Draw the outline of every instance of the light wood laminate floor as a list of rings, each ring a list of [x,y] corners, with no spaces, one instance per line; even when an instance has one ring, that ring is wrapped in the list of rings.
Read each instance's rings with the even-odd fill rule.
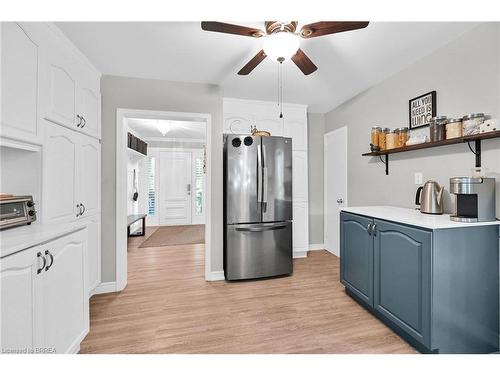
[[[344,293],[344,289],[339,280],[339,259],[325,251],[310,252],[308,258],[294,260],[294,276],[256,281],[236,282],[205,282],[204,277],[204,244],[148,248],[138,248],[145,237],[129,238],[128,284],[124,292],[93,296],[91,300],[91,317],[90,332],[81,345],[81,353],[415,353],[414,349]],[[147,228],[146,238],[151,234],[154,228]]]

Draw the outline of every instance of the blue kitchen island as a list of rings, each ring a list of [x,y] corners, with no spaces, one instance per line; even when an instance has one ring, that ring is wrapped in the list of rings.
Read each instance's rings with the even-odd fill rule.
[[[452,222],[447,215],[427,215],[413,209],[385,206],[343,208],[340,217],[340,247],[341,281],[347,293],[417,349],[425,353],[490,353],[499,351],[499,222],[468,223]]]

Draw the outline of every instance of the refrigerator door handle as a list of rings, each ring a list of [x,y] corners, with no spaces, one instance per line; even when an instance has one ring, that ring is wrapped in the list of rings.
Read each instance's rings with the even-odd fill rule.
[[[261,232],[271,230],[276,230],[286,228],[287,224],[285,223],[280,223],[282,224],[263,225],[259,225],[251,227],[247,226],[239,227],[235,227],[236,232],[237,231],[244,232]]]
[[[259,144],[257,147],[257,174],[256,172],[257,180],[257,202],[260,203],[262,202],[262,198],[263,182],[261,177],[262,163],[262,146]]]
[[[263,212],[265,212],[267,211],[268,189],[268,169],[269,168],[265,167],[263,169],[263,200],[262,198],[263,204]]]

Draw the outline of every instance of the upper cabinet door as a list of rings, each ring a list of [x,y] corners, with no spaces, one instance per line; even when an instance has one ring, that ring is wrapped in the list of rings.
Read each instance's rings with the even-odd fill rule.
[[[37,273],[37,264],[36,251],[32,250],[25,250],[2,259],[0,263],[1,313],[1,334],[0,345],[3,350],[21,350],[26,349],[30,350],[37,346],[36,328],[37,324],[36,320],[37,304],[36,300],[38,293],[35,292]]]
[[[51,48],[48,52],[48,61],[45,72],[47,83],[47,90],[46,105],[44,117],[46,119],[64,126],[75,128],[78,123],[77,114],[77,77],[75,71],[75,63],[69,52],[61,49],[56,45]]]
[[[307,121],[293,118],[284,118],[284,136],[289,137],[293,139],[293,144],[292,146],[293,150],[307,150],[308,146],[307,127]]]
[[[278,112],[275,116],[256,117],[255,124],[258,130],[266,131],[270,132],[272,136],[283,136],[283,120],[279,118]]]
[[[2,92],[1,99],[1,135],[17,138],[36,143],[41,143],[37,117],[38,111],[39,61],[39,44],[30,24],[22,25],[5,21],[1,26],[1,43],[2,47],[1,60],[1,88]]]
[[[79,144],[79,134],[63,127],[53,124],[49,122],[45,122],[45,139],[43,155],[43,211],[46,222],[65,221],[71,221],[76,219],[78,211],[76,205],[78,204],[76,195],[77,173],[77,159]]]
[[[56,353],[62,353],[75,352],[88,331],[89,326],[88,305],[87,274],[87,254],[86,231],[80,231],[46,244],[42,247],[50,252],[47,261],[48,269],[42,272],[41,286],[43,298],[43,303],[40,313],[41,319],[44,324],[41,328],[44,341],[43,346],[55,349]]]
[[[99,120],[100,100],[100,94],[87,87],[81,87],[79,91],[79,101],[80,105],[78,111],[79,115],[83,117],[82,124],[80,125],[81,131],[96,138],[100,138]]]
[[[78,203],[83,204],[83,212],[82,217],[87,217],[100,212],[100,172],[101,168],[100,151],[100,144],[97,139],[84,135],[80,135],[80,143],[77,167],[78,178],[77,189],[78,190],[77,197]]]

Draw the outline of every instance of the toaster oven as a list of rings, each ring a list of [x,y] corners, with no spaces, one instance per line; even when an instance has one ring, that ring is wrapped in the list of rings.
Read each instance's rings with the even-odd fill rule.
[[[32,196],[9,196],[0,198],[0,230],[17,226],[25,225],[29,225],[36,220],[36,212]]]

